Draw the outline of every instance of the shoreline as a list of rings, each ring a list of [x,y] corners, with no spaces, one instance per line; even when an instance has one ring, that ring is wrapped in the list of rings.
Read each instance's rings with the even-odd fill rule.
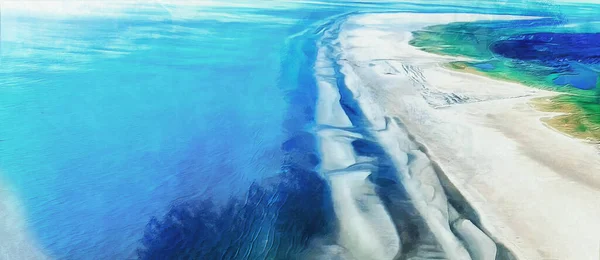
[[[453,47],[471,43],[459,41],[455,43],[452,39],[444,35],[453,32],[454,28],[463,26],[469,30],[474,28],[464,25],[455,25],[451,24],[440,24],[428,26],[412,32],[412,38],[409,42],[410,45],[422,51],[442,56],[456,57],[456,60],[442,64],[445,68],[456,71],[484,76],[491,79],[515,83],[538,89],[554,92],[558,95],[544,104],[536,101],[538,109],[544,112],[563,112],[561,116],[553,118],[547,118],[543,120],[547,125],[572,137],[593,142],[600,142],[600,117],[594,115],[600,113],[600,106],[596,100],[600,100],[599,93],[595,93],[570,86],[564,86],[554,85],[541,77],[533,77],[528,73],[523,73],[518,70],[510,69],[510,65],[499,71],[495,69],[485,70],[478,68],[476,64],[493,64],[498,61],[493,58],[497,54],[490,54],[476,47],[462,49]],[[552,109],[557,106],[563,108],[570,105],[568,111],[558,108]],[[499,62],[501,68],[505,67],[504,62]],[[485,37],[481,40],[493,40]],[[438,48],[439,43],[443,46]],[[495,65],[490,65],[493,69]]]
[[[571,138],[577,139],[584,142],[592,144],[600,144],[600,124],[594,127],[599,129],[593,131],[578,131],[574,125],[581,126],[581,118],[585,111],[573,104],[569,104],[565,102],[561,103],[556,100],[563,97],[590,98],[594,96],[584,96],[576,93],[562,92],[557,91],[538,86],[530,86],[524,85],[517,80],[497,78],[473,67],[468,66],[460,68],[455,68],[455,63],[445,63],[441,67],[454,72],[465,73],[478,76],[489,79],[522,85],[527,88],[538,89],[547,92],[547,94],[539,97],[534,97],[529,100],[529,104],[535,109],[541,113],[546,113],[546,115],[540,116],[539,120],[547,127],[552,130]],[[559,124],[561,119],[570,121],[573,123],[563,124]],[[552,106],[568,106],[568,109],[558,108],[548,108]],[[595,124],[586,121],[585,128]],[[457,58],[464,59],[462,56],[456,56]],[[441,56],[447,56],[449,55],[438,54]]]
[[[529,102],[534,108],[540,112],[546,112],[556,114],[542,117],[540,119],[544,125],[569,137],[594,144],[600,142],[600,125],[589,122],[585,117],[585,111],[572,103],[562,102],[556,100],[568,96],[578,98],[593,98],[593,96],[584,96],[580,94],[565,92],[561,92],[540,86],[523,86],[542,90],[553,93],[546,96],[533,98]],[[486,74],[486,72],[480,71],[473,67],[467,65],[461,68],[456,68],[454,63],[449,64],[444,64],[443,67],[449,70],[475,75],[495,80],[524,85],[517,80],[509,79],[504,79]],[[553,106],[563,106],[560,108],[550,108]],[[592,131],[586,131],[590,128],[597,129]],[[562,123],[558,121],[569,121],[568,123]],[[579,127],[585,128],[581,131]],[[564,106],[569,108],[563,109]]]
[[[550,114],[534,110],[528,103],[531,99],[555,94],[554,93],[517,84],[444,69],[441,64],[460,59],[425,52],[409,45],[410,32],[429,25],[487,17],[474,15],[372,14],[352,17],[340,38],[343,52],[342,60],[353,70],[360,82],[357,87],[372,94],[377,103],[369,105],[379,107],[387,117],[398,116],[406,125],[408,132],[414,135],[431,153],[432,160],[438,163],[448,178],[480,215],[485,229],[508,247],[520,259],[596,259],[598,250],[595,240],[600,230],[600,224],[593,216],[600,215],[600,208],[595,206],[600,199],[600,176],[594,176],[593,172],[600,172],[600,157],[595,147],[550,129],[537,119]],[[445,104],[443,109],[437,108],[432,104]]]
[[[549,127],[566,135],[580,140],[594,144],[600,144],[600,125],[595,125],[588,120],[585,116],[585,111],[575,105],[559,100],[570,96],[575,96],[578,98],[584,98],[577,95],[571,95],[567,93],[556,93],[558,94],[547,98],[539,98],[533,99],[529,102],[536,110],[543,112],[554,113],[557,115],[541,118],[540,120]],[[587,131],[591,126],[594,130]]]
[[[531,98],[528,103],[535,109],[541,113],[547,113],[547,115],[541,116],[539,120],[547,127],[564,135],[585,142],[592,144],[600,144],[600,125],[596,125],[584,119],[586,127],[594,127],[599,129],[592,131],[578,131],[576,127],[584,125],[580,123],[585,111],[573,104],[564,102],[560,103],[557,99],[569,96],[579,98],[593,98],[593,96],[584,96],[576,93],[562,92],[557,91],[538,86],[527,86],[517,80],[497,78],[473,67],[468,66],[460,68],[455,68],[455,63],[442,64],[442,67],[448,70],[461,73],[465,73],[478,76],[489,79],[522,85],[527,88],[538,89],[547,92],[545,96]],[[571,123],[567,123],[559,124],[561,119],[571,121]],[[548,108],[552,106],[569,106],[567,108]],[[464,57],[458,56],[456,57],[463,59]],[[440,56],[449,56],[440,54]]]
[[[355,74],[355,69],[345,57],[344,41],[345,33],[344,27],[354,16],[340,20],[323,33],[315,65],[315,75],[319,91],[316,113],[318,145],[322,160],[319,172],[330,185],[336,219],[339,230],[335,239],[340,247],[335,255],[351,259],[394,259],[399,256],[428,258],[474,259],[514,259],[514,253],[487,228],[482,228],[480,217],[458,189],[447,180],[441,166],[432,157],[425,145],[412,135],[400,117],[386,116],[369,89],[362,88],[362,79]],[[475,15],[475,17],[494,17],[498,16]],[[424,15],[424,21],[431,15]],[[386,16],[391,14],[376,14]]]

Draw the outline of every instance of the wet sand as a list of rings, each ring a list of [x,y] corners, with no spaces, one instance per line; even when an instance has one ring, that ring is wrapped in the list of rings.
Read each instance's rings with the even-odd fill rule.
[[[426,53],[408,45],[412,31],[434,24],[485,19],[522,19],[517,17],[462,14],[370,14],[350,17],[343,25],[338,38],[342,52],[338,60],[348,86],[369,94],[357,97],[370,121],[379,121],[383,118],[396,118],[404,123],[406,129],[416,140],[427,148],[430,158],[438,164],[450,182],[478,213],[481,224],[494,239],[503,243],[520,259],[598,259],[600,250],[600,154],[598,146],[562,134],[544,125],[540,118],[553,115],[533,109],[529,102],[533,98],[556,95],[554,93],[535,89],[514,83],[498,81],[481,76],[452,71],[442,67],[446,62],[463,59]]]

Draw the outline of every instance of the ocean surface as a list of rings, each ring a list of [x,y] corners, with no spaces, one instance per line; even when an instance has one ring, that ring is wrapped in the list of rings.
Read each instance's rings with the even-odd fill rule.
[[[64,3],[59,7],[32,2],[24,8],[17,4],[2,3],[0,55],[0,187],[13,193],[25,211],[23,217],[32,238],[49,257],[61,259],[164,259],[184,255],[201,259],[269,258],[288,259],[305,248],[310,238],[328,232],[332,227],[327,187],[315,171],[320,161],[312,132],[316,95],[313,68],[316,52],[315,42],[330,22],[356,12],[467,12],[558,16],[558,10],[525,1],[499,4],[495,1],[481,1],[475,8],[464,2],[416,3],[319,1],[236,1],[225,4],[204,0],[193,4],[183,2],[175,3],[154,2],[75,7]],[[550,47],[558,42],[570,43],[559,36],[544,41],[549,35],[537,34],[523,37],[529,40],[518,48],[545,62],[544,50],[529,43],[541,40]],[[504,51],[514,48],[514,39],[508,39],[494,49],[508,57],[519,54]],[[597,34],[581,34],[587,48],[596,48]],[[587,61],[596,61],[598,57],[573,57]]]

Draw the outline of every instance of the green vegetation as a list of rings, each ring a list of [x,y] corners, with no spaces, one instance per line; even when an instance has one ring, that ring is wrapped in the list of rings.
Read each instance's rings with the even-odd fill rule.
[[[539,99],[531,101],[538,109],[550,112],[560,112],[566,114],[543,120],[550,126],[576,137],[581,138],[600,141],[600,76],[595,90],[583,90],[568,86],[558,86],[552,82],[558,75],[553,75],[553,69],[536,63],[515,60],[499,57],[489,50],[489,46],[495,41],[512,35],[539,32],[549,28],[543,26],[528,28],[530,29],[515,28],[508,26],[494,26],[494,22],[476,22],[474,23],[453,23],[445,25],[430,26],[420,31],[413,32],[413,37],[410,44],[424,51],[442,55],[466,57],[471,60],[452,62],[445,66],[450,69],[482,75],[501,80],[521,83],[532,87],[566,93],[549,99]]]
[[[547,119],[543,119],[546,123],[554,128],[578,138],[600,141],[600,101],[597,96],[588,96],[570,95],[564,94],[548,99],[536,99],[531,101],[533,105],[540,110],[550,112],[560,112],[565,114]]]
[[[468,23],[453,23],[446,25],[437,25],[428,27],[420,31],[413,32],[413,38],[410,42],[411,45],[418,47],[425,51],[446,55],[461,56],[482,59],[489,59],[493,58],[493,54],[488,49],[488,44],[493,42],[493,36],[497,35],[483,26],[479,27]]]

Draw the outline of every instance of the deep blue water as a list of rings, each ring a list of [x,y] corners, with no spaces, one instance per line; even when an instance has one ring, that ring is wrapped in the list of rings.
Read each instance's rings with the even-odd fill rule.
[[[501,41],[496,42],[492,47],[493,51],[509,58],[515,58],[523,60],[537,60],[550,63],[551,62],[564,63],[573,62],[577,62],[585,64],[595,64],[600,63],[600,47],[597,42],[600,42],[600,33],[536,33],[534,34],[528,34],[513,36]]]
[[[319,162],[312,133],[316,94],[312,68],[316,53],[314,44],[322,28],[349,13],[374,11],[523,13],[541,14],[521,9],[473,8],[463,5],[433,5],[383,2],[361,3],[333,1],[324,3],[260,2],[198,6],[167,6],[155,4],[125,6],[109,14],[97,13],[85,16],[2,13],[2,36],[0,56],[0,184],[12,191],[24,206],[25,218],[34,239],[51,257],[71,259],[116,259],[135,258],[162,259],[178,256],[195,257],[199,259],[238,258],[242,255],[252,258],[270,257],[287,259],[303,250],[311,237],[324,234],[335,228],[329,221],[331,215],[326,186],[314,170]]]
[[[534,33],[532,34],[521,34],[512,36],[494,43],[489,47],[493,52],[508,58],[531,62],[537,62],[545,66],[550,67],[555,69],[554,73],[559,75],[553,82],[558,85],[570,85],[580,89],[592,89],[596,88],[598,76],[598,70],[593,68],[600,68],[600,33]]]
[[[543,65],[555,69],[554,74],[560,75],[554,79],[554,83],[558,85],[569,85],[581,89],[592,89],[596,88],[598,77],[598,70],[593,68],[600,68],[600,33],[535,33],[531,34],[523,34],[511,36],[506,39],[498,41],[491,45],[490,49],[494,52],[508,58],[531,62],[532,61],[538,62]]]

